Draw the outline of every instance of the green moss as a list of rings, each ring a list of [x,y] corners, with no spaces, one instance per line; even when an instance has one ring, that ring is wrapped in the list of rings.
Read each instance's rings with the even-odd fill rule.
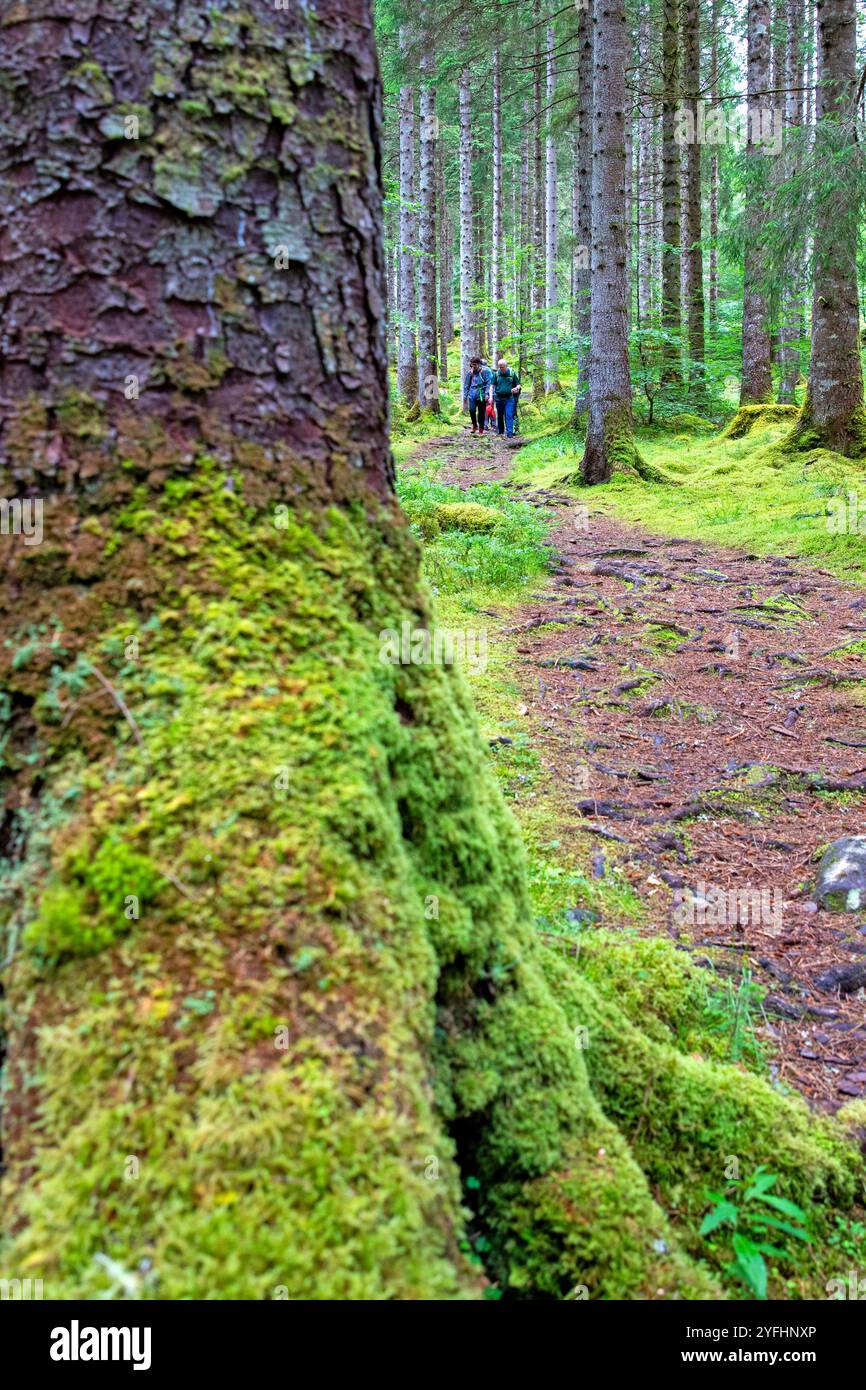
[[[481,532],[488,533],[496,529],[501,523],[501,516],[495,509],[470,502],[463,503],[438,503],[434,510],[434,516],[440,528],[445,530],[452,529],[470,532]]]
[[[742,405],[735,415],[718,437],[723,440],[733,440],[741,438],[757,428],[763,428],[769,425],[792,421],[799,415],[799,408],[793,405],[777,404],[769,403]]]

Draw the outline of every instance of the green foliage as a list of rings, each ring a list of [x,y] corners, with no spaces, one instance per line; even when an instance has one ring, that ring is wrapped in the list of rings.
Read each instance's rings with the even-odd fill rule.
[[[475,486],[465,490],[437,482],[430,465],[403,470],[398,476],[398,495],[416,534],[433,542],[425,548],[424,566],[426,575],[441,593],[455,593],[474,587],[511,590],[549,568],[549,555],[543,544],[546,527],[536,508],[514,500],[502,486],[494,483]]]
[[[744,1187],[736,1180],[732,1180],[723,1193],[709,1192],[706,1199],[715,1203],[701,1224],[700,1235],[706,1237],[726,1227],[733,1229],[731,1240],[733,1255],[729,1268],[732,1275],[743,1282],[754,1298],[765,1299],[767,1295],[768,1273],[765,1257],[770,1255],[787,1264],[797,1264],[800,1252],[790,1242],[809,1242],[812,1238],[805,1226],[807,1216],[799,1205],[774,1193],[779,1177],[760,1164]]]

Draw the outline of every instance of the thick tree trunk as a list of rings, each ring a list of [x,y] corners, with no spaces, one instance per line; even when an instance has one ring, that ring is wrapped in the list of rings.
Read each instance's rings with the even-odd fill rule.
[[[626,71],[631,53],[624,0],[609,0],[603,11],[598,3],[593,8],[593,108],[592,225],[592,281],[589,420],[581,473],[584,483],[593,484],[608,481],[615,467],[633,467],[637,459],[634,443],[627,331],[627,282],[625,252],[625,173]]]
[[[795,435],[804,448],[819,444],[856,458],[866,454],[866,421],[860,351],[858,287],[856,265],[858,231],[856,210],[846,189],[837,187],[820,198],[816,211],[813,278],[812,345],[807,395]],[[816,138],[838,164],[857,139],[854,123],[857,87],[856,0],[817,0],[818,58],[817,115],[820,125]]]
[[[578,254],[579,262],[576,278],[578,293],[577,331],[578,335],[575,422],[587,411],[589,404],[589,373],[592,282],[591,261],[591,203],[593,148],[593,42],[594,28],[589,10],[582,9],[579,14],[578,98],[579,206]]]
[[[556,144],[552,126],[552,112],[556,83],[554,55],[554,29],[549,25],[546,35],[547,52],[546,67],[546,82],[547,128],[545,156],[545,391],[549,393],[559,391],[558,372],[558,313],[557,263],[558,239],[557,166]]]
[[[765,258],[763,247],[767,214],[766,206],[767,156],[766,146],[761,142],[762,120],[766,120],[772,106],[769,94],[771,33],[769,0],[748,0],[747,104],[749,124],[747,152],[748,174],[745,214],[744,299],[742,342],[742,373],[740,405],[762,404],[772,400],[771,344],[769,330],[769,306],[764,286]]]
[[[404,405],[411,411],[418,407],[419,387],[416,329],[417,315],[416,272],[416,253],[418,241],[418,219],[416,209],[416,182],[415,159],[416,130],[414,89],[406,84],[400,89],[399,148],[400,212],[400,310],[397,379],[398,394]]]
[[[503,147],[501,93],[501,54],[498,45],[493,53],[492,167],[492,214],[491,273],[493,308],[493,320],[491,340],[491,349],[494,356],[498,356],[505,329],[504,312],[504,290],[505,248],[503,225]]]
[[[685,215],[684,224],[685,301],[691,378],[693,389],[703,385],[705,353],[705,319],[703,273],[701,183],[701,145],[696,137],[686,145],[685,183],[684,192]],[[701,90],[699,12],[698,0],[682,0],[683,105],[692,113],[693,131],[697,132],[698,102]]]
[[[439,413],[437,349],[436,248],[436,151],[438,138],[435,87],[428,84],[429,69],[432,64],[432,49],[428,40],[421,64],[423,83],[420,97],[419,260],[418,347],[419,351],[420,397],[422,406],[435,414]]]
[[[668,338],[663,351],[662,383],[678,383],[681,378],[681,276],[680,253],[681,244],[680,147],[676,139],[677,111],[680,93],[678,0],[663,0],[662,73],[663,92],[662,113],[662,326]]]
[[[381,204],[381,97],[370,8],[363,0],[311,0],[288,11],[216,1],[178,17],[175,5],[142,4],[120,36],[83,2],[48,22],[5,25],[0,76],[0,196],[8,220],[0,252],[4,288],[0,488],[44,500],[44,548],[3,533],[0,589],[3,852],[17,861],[3,888],[4,1271],[26,1271],[58,1300],[413,1300],[574,1297],[577,1283],[600,1299],[721,1297],[720,1284],[688,1252],[723,1143],[735,1131],[749,1171],[768,1153],[799,1200],[851,1198],[863,1189],[859,1153],[838,1128],[748,1076],[701,1062],[638,1030],[620,1008],[616,982],[602,998],[573,960],[540,945],[517,832],[498,792],[463,678],[445,661],[399,658],[392,644],[434,626],[415,545],[395,498],[388,440]],[[121,144],[126,116],[137,118],[139,146]]]
[[[461,69],[459,80],[459,166],[460,264],[459,299],[461,371],[461,393],[471,357],[477,349],[475,338],[474,273],[475,269],[472,173],[472,124],[470,68]],[[468,34],[464,33],[464,40],[468,45]]]

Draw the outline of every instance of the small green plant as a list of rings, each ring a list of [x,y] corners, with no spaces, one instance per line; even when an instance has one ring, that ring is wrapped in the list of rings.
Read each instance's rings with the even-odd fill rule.
[[[706,1237],[726,1226],[735,1229],[731,1241],[733,1258],[726,1267],[728,1273],[743,1283],[756,1299],[765,1299],[767,1294],[768,1274],[765,1256],[770,1255],[789,1263],[796,1263],[797,1251],[790,1241],[810,1242],[812,1238],[805,1228],[807,1217],[797,1204],[772,1192],[779,1179],[777,1175],[768,1171],[765,1165],[759,1165],[741,1192],[739,1180],[732,1180],[723,1194],[708,1192],[705,1197],[715,1204],[703,1219],[699,1235]]]
[[[742,1062],[754,1070],[763,1071],[766,1066],[766,1046],[756,1034],[757,1024],[763,1020],[762,1001],[764,992],[755,981],[751,970],[743,968],[739,978],[715,982],[707,994],[707,1023],[709,1032],[718,1037],[723,1045],[725,1058],[735,1062]]]

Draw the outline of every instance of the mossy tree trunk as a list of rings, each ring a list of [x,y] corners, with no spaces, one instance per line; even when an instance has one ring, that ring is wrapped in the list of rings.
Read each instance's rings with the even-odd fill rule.
[[[853,457],[866,456],[866,420],[860,350],[857,262],[858,229],[855,202],[846,188],[838,185],[818,194],[814,245],[811,353],[807,394],[793,440],[801,448],[823,446]],[[818,0],[816,9],[818,38],[817,141],[838,164],[856,141],[855,108],[857,86],[856,7],[854,0]]]

